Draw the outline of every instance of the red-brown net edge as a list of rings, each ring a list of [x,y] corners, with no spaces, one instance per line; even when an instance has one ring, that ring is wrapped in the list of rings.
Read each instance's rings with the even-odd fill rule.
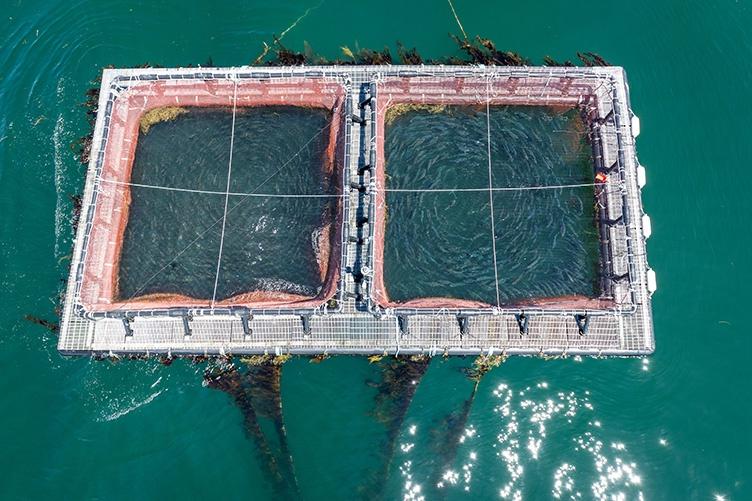
[[[346,93],[342,84],[329,80],[302,77],[283,80],[238,80],[236,90],[234,80],[172,80],[135,84],[120,92],[113,104],[100,176],[111,183],[96,182],[96,203],[83,264],[78,302],[86,313],[108,312],[116,310],[141,310],[179,308],[208,308],[212,306],[210,299],[199,299],[177,294],[149,294],[126,299],[118,299],[119,262],[131,198],[130,188],[127,184],[130,180],[137,142],[141,117],[150,110],[167,106],[186,107],[232,107],[235,95],[238,107],[273,106],[296,106],[328,109],[332,114],[322,171],[323,175],[332,177],[337,194],[341,194],[341,177],[344,142],[343,112]],[[317,259],[323,281],[322,289],[315,297],[272,291],[248,291],[214,303],[215,307],[235,306],[262,309],[284,309],[315,308],[334,296],[337,290],[341,252],[343,200],[338,196],[334,220],[324,226],[319,242]]]

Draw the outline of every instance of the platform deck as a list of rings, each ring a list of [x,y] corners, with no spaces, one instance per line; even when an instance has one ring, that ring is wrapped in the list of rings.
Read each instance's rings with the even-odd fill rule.
[[[277,354],[394,354],[462,355],[486,354],[642,356],[655,350],[650,299],[655,279],[647,264],[645,220],[640,195],[644,177],[634,148],[638,124],[633,118],[625,72],[619,67],[590,68],[413,66],[363,66],[355,67],[261,67],[104,70],[99,109],[82,207],[82,218],[76,239],[58,347],[66,355],[127,354],[217,355],[262,353]],[[169,316],[163,312],[140,312],[127,319],[85,316],[78,306],[77,277],[85,250],[87,223],[97,187],[96,164],[106,132],[108,100],[131,82],[196,79],[289,79],[302,77],[322,78],[340,83],[346,88],[349,104],[344,113],[360,115],[362,120],[347,120],[344,187],[356,182],[371,187],[371,191],[345,190],[342,258],[337,310],[322,306],[309,311],[256,311],[245,317],[232,311],[203,309]],[[372,305],[373,229],[376,182],[370,173],[358,170],[373,161],[375,107],[380,105],[378,82],[390,78],[438,79],[449,78],[515,79],[519,102],[547,104],[556,101],[556,93],[546,94],[550,82],[562,78],[596,82],[598,122],[595,128],[601,147],[600,167],[609,168],[606,194],[608,219],[619,222],[608,225],[612,270],[611,294],[616,306],[605,310],[573,310],[534,308],[492,308],[484,310],[405,310],[381,309]],[[587,329],[582,333],[575,316],[588,316]],[[373,102],[360,106],[371,95]],[[364,280],[354,280],[360,271]],[[370,222],[358,223],[366,215]]]

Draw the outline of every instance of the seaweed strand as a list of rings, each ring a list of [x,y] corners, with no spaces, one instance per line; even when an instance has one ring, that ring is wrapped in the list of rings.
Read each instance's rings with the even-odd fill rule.
[[[223,391],[232,397],[243,417],[246,433],[253,441],[262,458],[261,464],[276,493],[285,498],[301,497],[295,476],[281,412],[280,383],[281,374],[280,365],[266,364],[249,366],[247,371],[241,372],[233,365],[223,368],[208,370],[203,377],[208,387]],[[275,451],[263,430],[260,419],[267,418],[272,420],[278,437],[279,450]]]
[[[481,355],[476,358],[471,366],[465,370],[465,374],[474,384],[469,396],[458,411],[449,413],[440,423],[437,430],[445,430],[444,434],[438,432],[434,448],[437,453],[437,458],[434,471],[430,477],[431,485],[435,486],[439,484],[446,469],[450,468],[455,461],[461,438],[466,428],[473,402],[478,390],[482,377],[493,369],[501,365],[506,360],[504,355]]]
[[[428,368],[430,360],[424,356],[414,356],[407,359],[390,358],[385,361],[377,357],[373,357],[372,363],[379,363],[382,369],[380,381],[374,384],[377,390],[373,414],[377,421],[385,425],[387,433],[387,439],[380,455],[383,459],[380,467],[369,480],[368,484],[360,489],[362,495],[366,498],[379,498],[383,493],[383,487],[387,480],[395,454],[397,439],[411,402],[414,396],[420,381]]]

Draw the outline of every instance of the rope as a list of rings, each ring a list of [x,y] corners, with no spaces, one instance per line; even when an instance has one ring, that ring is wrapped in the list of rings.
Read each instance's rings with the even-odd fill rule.
[[[127,182],[109,179],[99,178],[99,182],[132,187],[189,193],[246,197],[271,198],[340,198],[348,196],[344,194],[300,194],[278,193],[234,192],[181,188],[141,183]],[[577,184],[545,185],[510,187],[494,187],[489,189],[495,192],[516,191],[526,191],[573,188],[599,186],[603,183],[579,183]],[[384,188],[383,192],[406,193],[436,193],[459,192],[488,192],[489,188],[418,188],[414,189],[404,188]]]
[[[387,192],[418,193],[434,193],[457,192],[483,192],[524,191],[541,190],[586,187],[596,186],[600,183],[581,183],[577,184],[550,185],[534,186],[509,187],[471,188],[448,188],[426,189],[411,189],[387,188],[383,190]]]
[[[486,93],[487,97],[486,101],[487,135],[487,144],[488,174],[489,184],[488,191],[489,195],[492,245],[495,281],[496,303],[500,307],[500,297],[497,260],[496,252],[495,231],[494,209],[493,200],[493,191],[491,145],[490,118],[490,81],[487,77]]]
[[[216,300],[216,296],[223,249],[226,225],[230,186],[231,181],[232,163],[234,144],[234,138],[236,118],[237,92],[238,83],[236,79],[234,85],[233,105],[231,131],[230,146],[225,200],[219,249],[211,307],[213,309]]]
[[[275,38],[271,45],[269,45],[265,42],[263,42],[264,48],[260,55],[254,60],[253,65],[257,65],[261,63],[267,54],[271,47],[278,44],[291,29],[292,29],[312,11],[320,7],[324,2],[323,0],[318,4],[312,7],[307,8],[304,13],[300,16],[288,27],[280,34],[280,36]]]
[[[466,33],[464,29],[456,12],[453,4],[451,0],[448,0],[449,5],[451,9],[453,15],[462,33],[465,40],[469,39],[468,38]]]
[[[179,192],[203,194],[235,196],[269,198],[338,198],[345,195],[329,194],[288,194],[266,193],[240,192],[233,192],[193,189],[181,188],[139,183],[126,182],[100,178],[98,181],[119,185]]]
[[[109,179],[99,178],[99,182],[124,186],[180,192],[202,194],[266,198],[340,198],[348,196],[344,194],[300,194],[278,193],[232,192],[182,188],[140,183],[127,182]],[[489,189],[495,192],[516,191],[526,191],[573,188],[599,186],[603,183],[579,183],[572,184],[528,186],[510,187],[494,187]],[[432,188],[420,189],[384,188],[383,192],[410,193],[436,193],[459,192],[488,192],[489,188]]]

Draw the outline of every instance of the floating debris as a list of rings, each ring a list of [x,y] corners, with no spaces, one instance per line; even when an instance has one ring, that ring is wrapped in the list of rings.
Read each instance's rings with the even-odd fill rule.
[[[372,355],[368,357],[368,359],[369,363],[373,364],[378,363],[383,359],[383,355]]]
[[[403,103],[397,103],[388,107],[385,116],[385,125],[389,125],[397,118],[401,115],[411,112],[417,112],[421,111],[436,114],[445,112],[447,109],[447,105],[439,104],[425,104]]]
[[[309,363],[318,364],[331,357],[327,354],[317,354],[319,355],[314,355],[310,357]]]
[[[179,116],[188,112],[185,108],[174,106],[166,106],[164,107],[155,108],[144,113],[141,118],[139,124],[140,130],[142,134],[147,134],[152,126],[162,122],[173,121]]]

